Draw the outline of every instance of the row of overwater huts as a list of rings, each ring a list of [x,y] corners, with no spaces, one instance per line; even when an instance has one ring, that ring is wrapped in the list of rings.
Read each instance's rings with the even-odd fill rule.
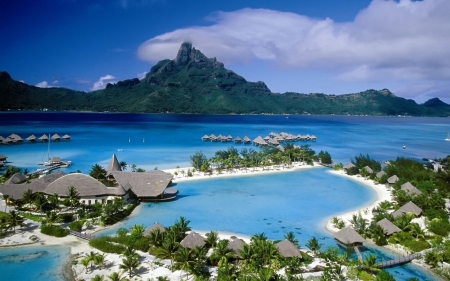
[[[306,134],[308,135],[293,135],[285,132],[279,133],[271,132],[268,136],[264,137],[264,138],[260,136],[256,137],[253,141],[246,136],[242,139],[238,136],[233,139],[232,135],[224,136],[222,135],[216,136],[213,134],[209,135],[211,136],[205,135],[202,137],[202,141],[221,142],[230,142],[234,141],[235,143],[254,144],[260,146],[278,146],[282,142],[308,141],[317,141],[317,136]]]
[[[38,138],[33,134],[31,135],[25,139],[26,142],[34,142],[39,141],[43,142],[54,141],[66,140],[67,141],[71,139],[71,137],[67,134],[66,134],[61,137],[57,134],[55,134],[52,136],[44,134],[40,137]],[[23,138],[18,135],[14,133],[5,138],[2,136],[0,136],[0,143],[3,144],[19,144],[24,142]]]

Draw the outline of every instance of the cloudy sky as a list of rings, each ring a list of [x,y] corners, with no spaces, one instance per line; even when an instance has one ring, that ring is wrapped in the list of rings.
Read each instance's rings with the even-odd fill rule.
[[[104,88],[106,84],[136,77],[141,78],[158,60],[174,58],[181,43],[187,40],[206,55],[225,63],[225,67],[234,71],[250,81],[264,81],[273,92],[285,92],[339,94],[354,93],[370,89],[388,88],[398,96],[413,99],[420,103],[436,96],[450,104],[450,0],[344,0],[293,0],[289,1],[239,0],[216,1],[206,0],[187,1],[173,0],[15,0],[3,2],[0,11],[0,69],[9,72],[14,79],[42,87],[64,87],[86,91]]]

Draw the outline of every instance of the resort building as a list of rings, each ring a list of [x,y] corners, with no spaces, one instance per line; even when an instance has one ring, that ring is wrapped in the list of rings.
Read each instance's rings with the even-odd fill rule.
[[[394,218],[397,218],[407,213],[411,213],[417,216],[419,216],[423,213],[422,209],[412,202],[411,201],[400,207],[396,212],[395,210],[392,214]]]
[[[302,258],[302,256],[297,246],[290,241],[286,239],[276,244],[275,245],[275,246],[280,254],[282,256],[287,258],[298,257]]]
[[[344,172],[347,173],[348,170],[352,168],[357,167],[352,163],[350,163],[344,166],[343,167]]]
[[[392,185],[396,183],[399,179],[396,175],[394,175],[392,176],[387,179],[387,183],[392,186]]]
[[[166,228],[157,222],[155,222],[152,226],[148,227],[143,233],[143,236],[147,236],[151,234],[150,233],[157,229],[161,232],[159,233],[164,233],[166,229],[164,229]]]
[[[348,226],[343,229],[333,234],[334,238],[341,244],[346,246],[347,247],[354,246],[358,246],[362,245],[363,242],[367,241],[351,227],[349,226]]]
[[[393,235],[391,234],[398,232],[399,232],[403,231],[390,221],[387,219],[385,218],[377,222],[377,225],[381,226],[384,231],[385,234],[388,235]]]
[[[8,157],[2,154],[0,154],[0,162],[6,162]]]
[[[206,241],[204,237],[197,233],[193,231],[189,233],[180,243],[181,246],[192,249],[198,247],[203,247],[206,243]]]
[[[401,185],[401,190],[402,190],[406,191],[408,195],[421,195],[422,193],[421,191],[414,186],[409,182],[408,182]]]
[[[376,173],[376,178],[380,178],[379,179],[385,175],[387,174],[383,171],[379,171],[381,172]]]
[[[240,239],[239,240],[236,236],[232,236],[230,242],[229,240],[228,248],[236,257],[241,258],[241,256],[240,252],[244,247],[244,246],[246,243]]]

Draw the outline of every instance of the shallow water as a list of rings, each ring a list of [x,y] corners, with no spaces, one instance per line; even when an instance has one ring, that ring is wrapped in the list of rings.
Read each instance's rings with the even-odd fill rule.
[[[206,134],[244,136],[254,139],[257,135],[266,136],[271,132],[314,135],[318,138],[316,142],[300,142],[296,144],[309,144],[314,151],[327,150],[335,162],[347,163],[356,155],[363,153],[382,161],[402,156],[413,158],[430,158],[446,156],[450,150],[450,142],[443,141],[450,129],[450,118],[411,118],[344,116],[234,116],[131,114],[53,113],[0,113],[0,135],[4,137],[16,132],[24,139],[32,133],[37,137],[47,133],[70,134],[72,141],[51,142],[50,155],[74,162],[72,166],[63,170],[67,172],[79,170],[88,173],[93,164],[98,163],[106,167],[112,154],[116,153],[119,160],[149,170],[157,167],[161,169],[189,166],[189,156],[200,150],[210,157],[218,150],[232,146],[249,148],[254,146],[241,144],[201,142],[201,137]],[[375,199],[375,192],[351,180],[326,173],[324,167],[315,169],[261,176],[249,176],[182,182],[175,187],[180,190],[180,197],[175,201],[158,204],[152,203],[142,204],[132,216],[121,224],[103,233],[113,233],[118,227],[139,224],[149,225],[156,221],[169,226],[181,215],[191,220],[193,228],[201,230],[219,230],[248,235],[263,232],[271,239],[282,239],[286,231],[293,231],[303,246],[311,236],[318,236],[326,246],[334,243],[329,233],[324,230],[324,221],[335,214],[359,207]],[[0,146],[0,153],[6,155],[11,164],[31,170],[38,168],[36,163],[47,159],[48,145],[43,143]],[[417,267],[409,265],[388,270],[399,280],[405,280],[409,276],[416,276],[423,280],[434,280],[430,277],[423,277]],[[47,262],[64,262],[63,258]],[[18,278],[10,280],[25,280]]]

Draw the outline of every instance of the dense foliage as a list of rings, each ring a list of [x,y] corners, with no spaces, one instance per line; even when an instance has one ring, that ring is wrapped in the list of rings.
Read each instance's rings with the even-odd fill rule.
[[[69,231],[61,226],[59,225],[41,225],[40,230],[41,228],[41,233],[51,236],[60,237],[64,237],[68,235],[69,233]]]
[[[283,114],[347,114],[435,116],[450,116],[450,106],[439,101],[430,102],[425,105],[418,105],[414,101],[394,96],[389,90],[384,89],[380,91],[370,90],[356,94],[338,95],[327,95],[318,93],[308,94],[301,94],[289,92],[282,94],[271,92],[263,82],[249,82],[234,72],[225,68],[222,63],[205,57],[201,52],[184,42],[175,60],[163,60],[154,65],[144,80],[130,79],[107,85],[106,89],[87,93],[61,88],[39,88],[12,80],[8,73],[0,71],[0,111],[11,110],[39,110],[46,109],[57,110],[166,113],[241,114],[260,114],[264,113]]]

